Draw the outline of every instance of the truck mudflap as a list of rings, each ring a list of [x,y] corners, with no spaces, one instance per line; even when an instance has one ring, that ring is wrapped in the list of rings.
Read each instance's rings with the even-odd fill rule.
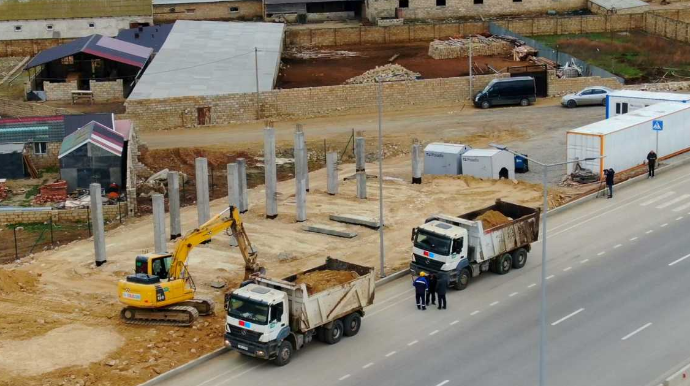
[[[272,359],[276,356],[277,344],[274,342],[265,343],[261,342],[255,342],[238,338],[236,336],[226,332],[224,335],[225,345],[233,350],[249,356],[265,359]]]

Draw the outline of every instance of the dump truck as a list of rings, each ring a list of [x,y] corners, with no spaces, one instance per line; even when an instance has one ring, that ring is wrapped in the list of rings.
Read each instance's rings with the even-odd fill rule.
[[[413,247],[410,268],[412,274],[417,275],[422,272],[447,275],[449,286],[461,291],[466,288],[470,280],[484,272],[491,271],[498,274],[507,274],[512,268],[519,269],[526,264],[528,252],[532,249],[530,244],[538,240],[539,230],[540,210],[499,200],[493,205],[455,217],[441,214],[428,217],[424,224],[412,230]],[[489,215],[494,218],[493,222],[489,220],[489,226],[485,227],[482,218]]]
[[[373,303],[375,290],[375,277],[373,267],[366,267],[327,257],[325,264],[282,279],[272,279],[259,274],[244,283],[237,289],[225,295],[225,306],[227,313],[226,327],[224,337],[226,346],[242,354],[273,361],[277,366],[283,366],[289,363],[294,352],[302,348],[315,338],[328,344],[337,344],[343,336],[350,337],[356,335],[360,328],[365,308]],[[342,275],[339,281],[327,280],[316,286],[300,281],[307,277],[322,275]]]

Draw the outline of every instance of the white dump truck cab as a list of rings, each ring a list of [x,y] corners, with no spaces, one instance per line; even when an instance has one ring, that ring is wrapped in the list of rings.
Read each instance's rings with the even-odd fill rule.
[[[457,283],[462,269],[469,266],[468,255],[468,231],[464,228],[444,219],[437,218],[442,216],[435,216],[427,222],[419,227],[413,229],[412,234],[413,247],[411,268],[414,274],[418,274],[422,271],[439,275],[448,275],[449,283]],[[461,221],[462,219],[455,218],[452,220]]]

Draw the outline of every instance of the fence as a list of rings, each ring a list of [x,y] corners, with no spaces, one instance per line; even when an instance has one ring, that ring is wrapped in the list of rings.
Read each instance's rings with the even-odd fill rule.
[[[568,54],[560,52],[540,42],[513,32],[490,21],[489,26],[490,33],[496,35],[505,35],[514,37],[523,41],[528,45],[538,50],[540,56],[556,62],[562,65],[571,62],[582,69],[582,76],[588,77],[591,76],[597,76],[603,78],[614,78],[623,85],[624,79],[596,66],[590,64]]]

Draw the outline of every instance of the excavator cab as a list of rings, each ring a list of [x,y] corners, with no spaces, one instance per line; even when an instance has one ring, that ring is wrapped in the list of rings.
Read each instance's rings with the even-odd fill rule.
[[[135,260],[135,274],[127,276],[127,281],[129,282],[143,284],[154,284],[169,278],[170,269],[172,264],[173,258],[172,254],[165,254],[163,255],[155,254],[138,255]]]

